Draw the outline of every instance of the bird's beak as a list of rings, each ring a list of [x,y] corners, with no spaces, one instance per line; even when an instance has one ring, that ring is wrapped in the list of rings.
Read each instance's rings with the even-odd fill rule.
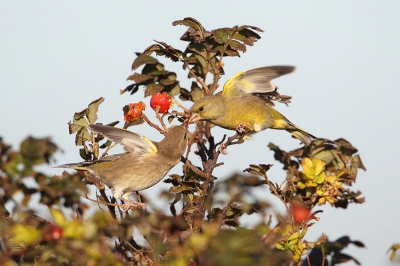
[[[201,120],[201,116],[199,114],[195,113],[194,113],[190,116],[189,120],[189,124],[194,123],[200,120]]]

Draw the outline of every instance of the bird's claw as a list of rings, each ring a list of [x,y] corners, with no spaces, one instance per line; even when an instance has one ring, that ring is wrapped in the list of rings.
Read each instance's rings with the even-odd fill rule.
[[[236,129],[236,132],[242,135],[244,135],[247,131],[252,129],[253,128],[249,125],[245,123],[239,123]]]
[[[123,210],[122,210],[124,213],[128,211],[131,207],[136,208],[140,207],[141,208],[144,210],[146,210],[146,206],[145,203],[138,202],[133,200],[126,199],[122,199],[124,203],[123,206]]]

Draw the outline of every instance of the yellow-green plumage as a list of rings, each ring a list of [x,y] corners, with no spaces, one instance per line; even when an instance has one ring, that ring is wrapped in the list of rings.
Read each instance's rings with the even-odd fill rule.
[[[252,133],[269,128],[283,130],[287,131],[307,145],[312,141],[315,137],[296,126],[280,113],[267,104],[262,98],[251,95],[254,93],[264,93],[275,90],[276,86],[272,83],[271,79],[278,76],[279,73],[289,73],[294,70],[294,67],[284,66],[279,66],[275,67],[270,67],[260,68],[239,73],[232,77],[224,86],[222,93],[215,95],[205,97],[195,102],[190,111],[193,113],[191,121],[202,120],[208,121],[225,129],[236,130],[240,124],[246,124],[250,133]],[[257,77],[263,74],[264,72],[265,76]]]

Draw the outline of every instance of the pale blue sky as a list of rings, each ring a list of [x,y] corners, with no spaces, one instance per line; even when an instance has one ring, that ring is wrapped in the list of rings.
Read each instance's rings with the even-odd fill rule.
[[[79,1],[4,1],[0,1],[0,100],[0,136],[15,147],[29,134],[37,137],[50,136],[65,152],[57,155],[57,164],[80,161],[73,137],[68,134],[67,123],[75,112],[83,109],[93,100],[103,96],[106,100],[100,107],[99,122],[122,121],[122,106],[142,99],[142,93],[121,96],[118,91],[128,85],[126,81],[135,52],[140,52],[156,40],[164,41],[184,51],[186,43],[177,41],[186,29],[182,26],[173,27],[170,22],[189,16],[198,19],[206,29],[238,25],[253,25],[263,28],[262,39],[239,58],[225,60],[225,74],[221,84],[238,71],[266,65],[289,64],[297,66],[297,71],[276,81],[281,93],[293,96],[293,102],[289,107],[278,105],[278,109],[293,122],[316,136],[332,139],[344,137],[358,148],[368,172],[361,172],[353,189],[362,191],[367,203],[360,205],[350,205],[349,210],[334,209],[328,206],[322,206],[321,220],[308,230],[307,240],[313,241],[325,232],[332,240],[346,234],[365,243],[368,249],[349,248],[345,252],[354,256],[365,265],[391,265],[386,252],[390,245],[400,241],[398,198],[400,183],[397,170],[400,146],[398,140],[400,108],[398,102],[400,87],[398,80],[400,65],[400,1],[392,1],[175,1]],[[270,141],[285,149],[294,149],[300,144],[285,132],[268,130],[254,136],[252,140],[240,146],[229,147],[229,155],[221,157],[226,166],[217,172],[220,176],[246,168],[249,163],[271,163],[275,165],[268,175],[274,182],[281,182],[285,174],[266,146]],[[188,88],[190,84],[180,66],[163,60],[168,70],[175,70],[184,87]],[[147,126],[139,126],[135,131],[156,140],[161,138]],[[258,194],[264,193],[274,202],[265,190],[256,189]],[[169,187],[159,182],[154,189]],[[59,170],[48,168],[47,173],[59,173]],[[220,136],[227,131],[217,131],[215,135]],[[153,190],[143,192],[149,197]]]

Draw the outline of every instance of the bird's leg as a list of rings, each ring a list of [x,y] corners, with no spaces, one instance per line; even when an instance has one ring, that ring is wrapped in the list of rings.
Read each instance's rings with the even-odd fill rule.
[[[252,130],[253,130],[253,127],[245,123],[239,123],[236,129],[236,132],[241,135],[243,135],[247,133],[247,131]]]
[[[143,209],[144,210],[146,210],[146,206],[144,203],[135,201],[129,199],[129,195],[133,192],[130,191],[126,191],[128,192],[124,192],[121,197],[118,198],[123,202],[122,207],[123,205],[123,211],[124,213],[128,211],[131,207],[135,208],[139,207]],[[113,188],[113,192],[114,198],[119,196],[116,195],[120,195],[120,190],[119,192],[118,188]]]
[[[138,202],[133,200],[121,198],[121,202],[122,201],[124,202],[123,206],[123,210],[122,210],[124,213],[128,211],[131,207],[135,208],[139,207],[143,209],[144,210],[146,210],[146,206],[145,203]]]

